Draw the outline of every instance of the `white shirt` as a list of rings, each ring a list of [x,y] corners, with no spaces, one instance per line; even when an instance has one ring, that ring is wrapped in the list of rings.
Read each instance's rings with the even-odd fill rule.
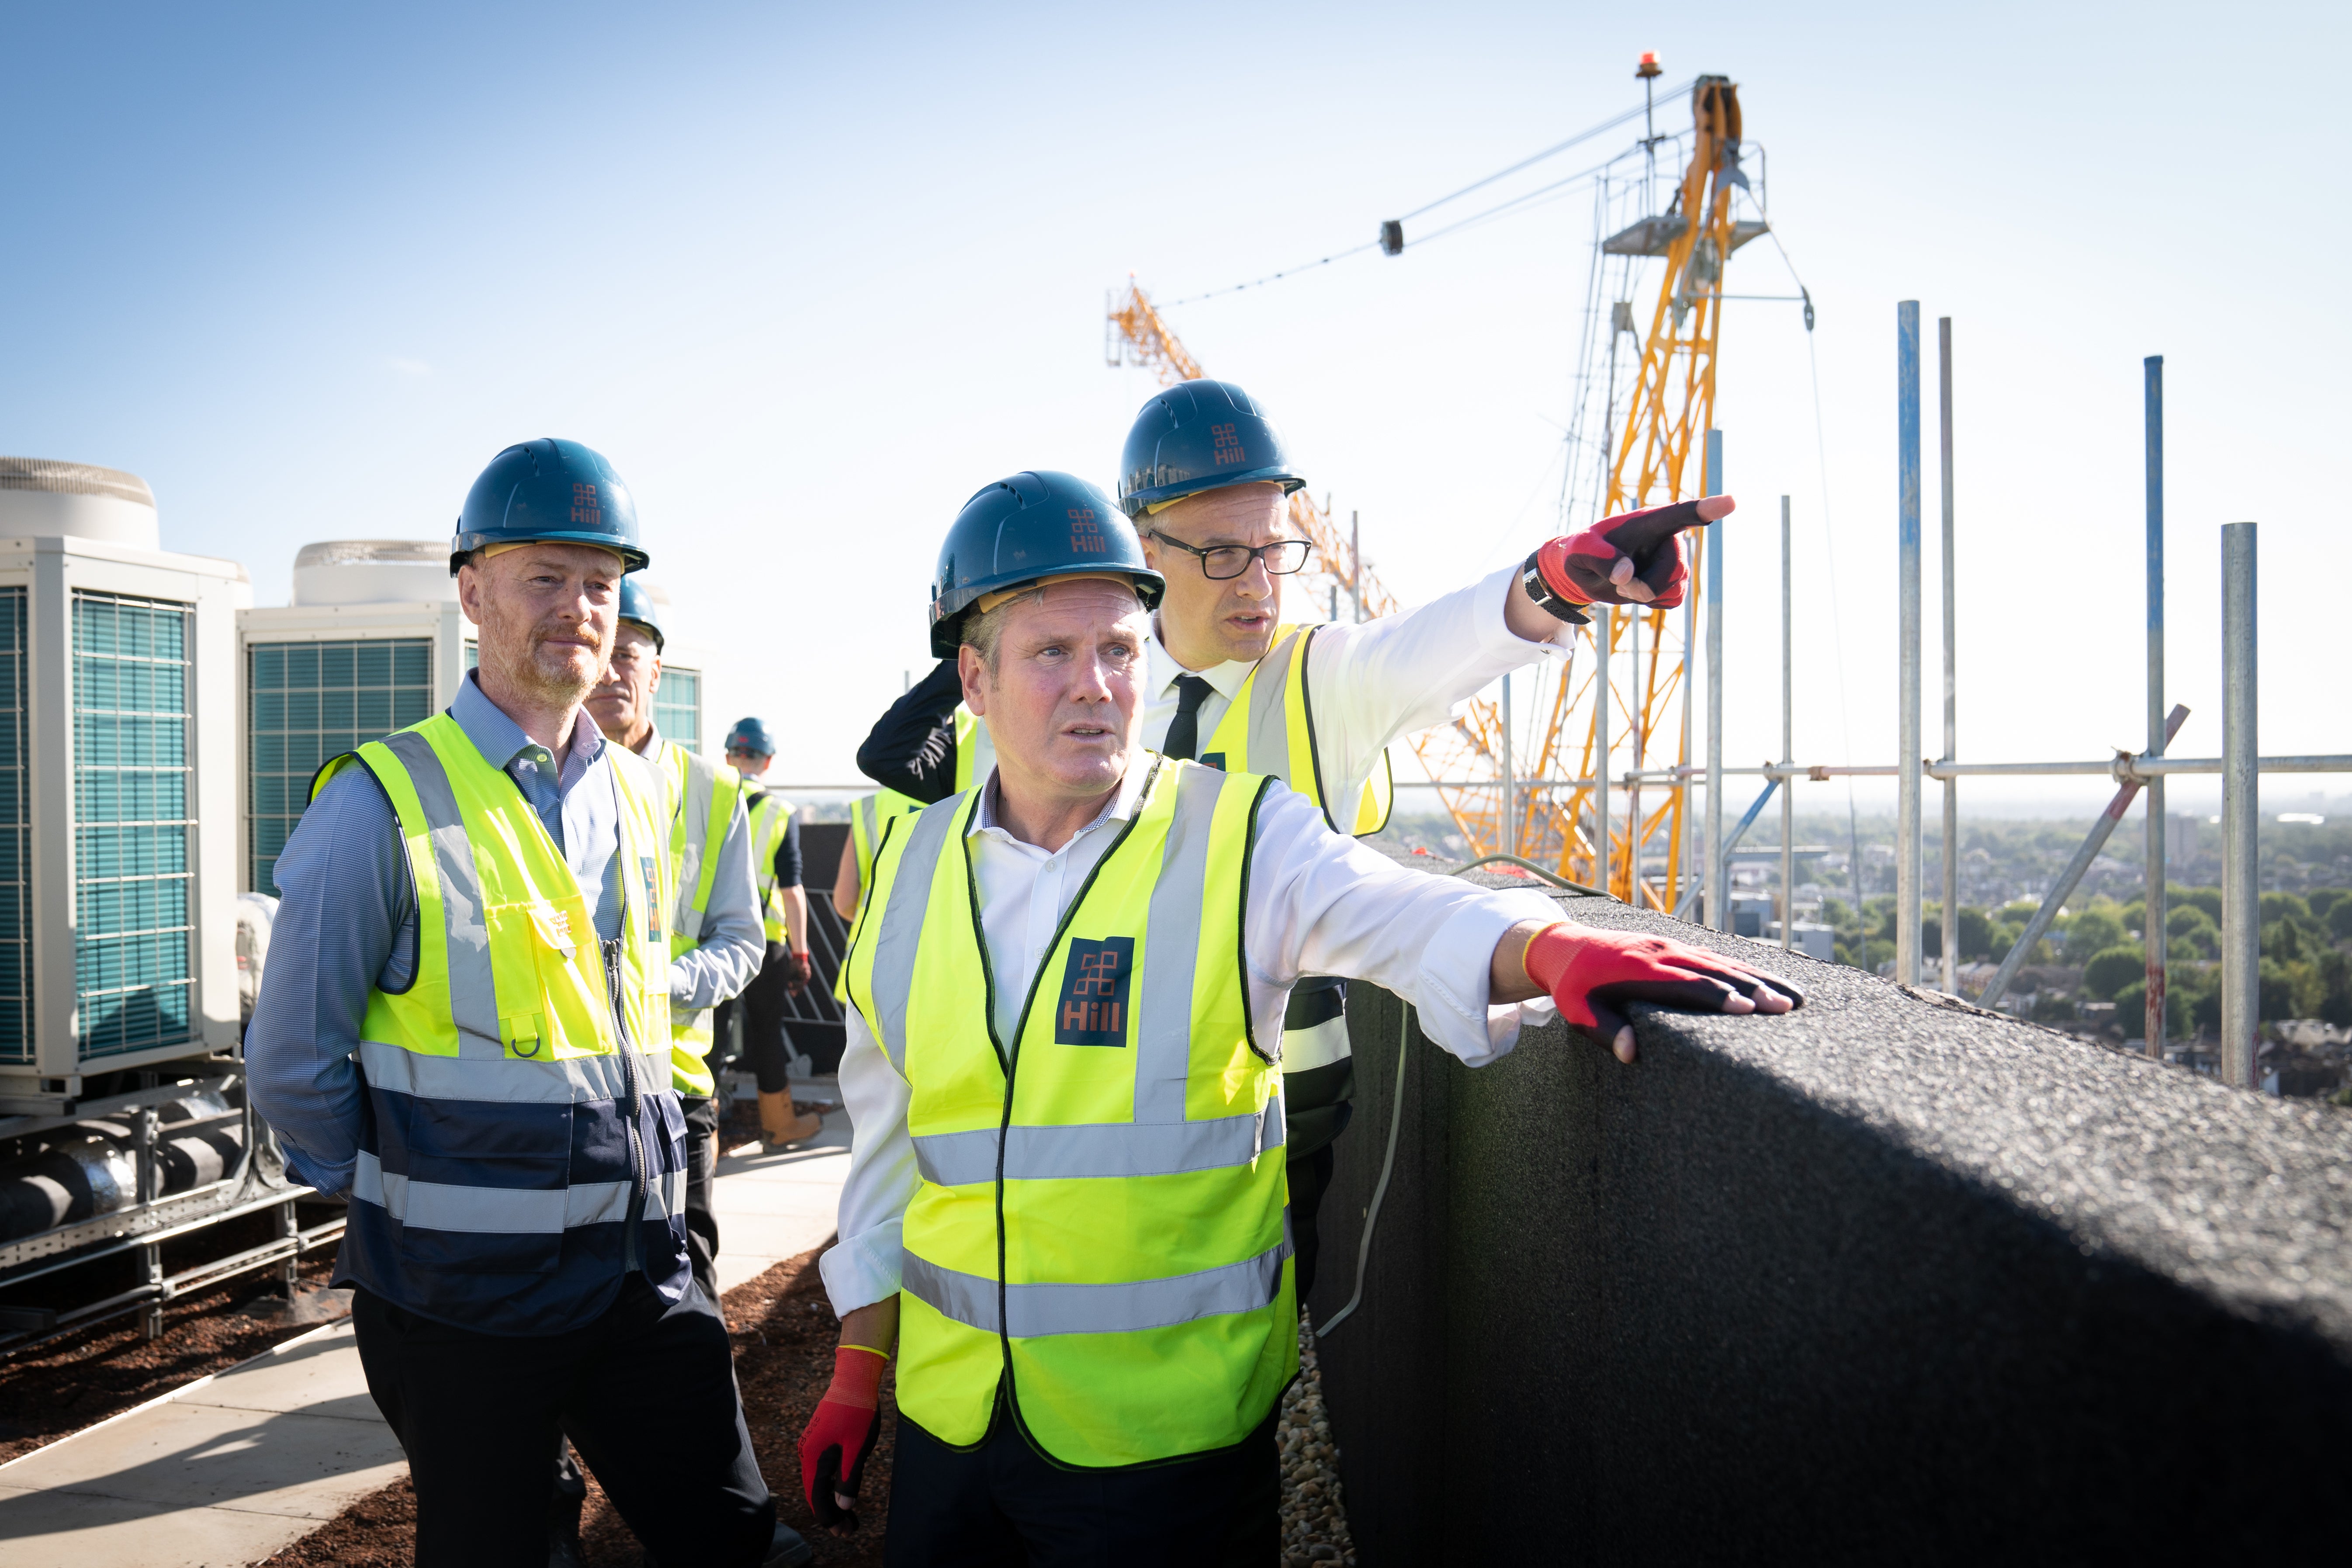
[[[1367,622],[1330,624],[1315,633],[1307,669],[1318,752],[1332,802],[1353,802],[1389,744],[1402,737],[1447,722],[1452,708],[1506,674],[1571,644],[1574,627],[1562,622],[1551,641],[1528,642],[1509,630],[1504,609],[1518,570],[1512,566],[1415,608]],[[1203,750],[1256,662],[1232,660],[1204,670],[1188,671],[1164,648],[1154,622],[1142,734],[1143,744],[1153,751],[1161,747],[1179,704],[1178,676],[1196,673],[1213,688],[1198,710],[1198,745]]]
[[[1543,1022],[1553,1013],[1549,1000],[1491,1006],[1488,987],[1492,952],[1506,931],[1521,921],[1558,921],[1559,905],[1537,892],[1493,890],[1407,868],[1328,829],[1320,814],[1297,794],[1275,788],[1260,805],[1244,917],[1251,1010],[1259,1040],[1278,1039],[1290,989],[1302,974],[1339,975],[1372,981],[1416,1005],[1429,1038],[1472,1067],[1484,1066],[1511,1050],[1524,1019]],[[910,1089],[852,1007],[838,1079],[853,1123],[852,1165],[840,1196],[837,1244],[820,1264],[836,1313],[886,1299],[900,1287],[902,1218],[919,1182],[907,1123]],[[968,833],[991,966],[1006,982],[998,986],[998,1037],[1012,1039],[1018,1010],[1068,905],[1133,808],[1145,769],[1134,767],[1097,819],[1055,853],[1016,839],[996,822],[994,774],[985,786]]]

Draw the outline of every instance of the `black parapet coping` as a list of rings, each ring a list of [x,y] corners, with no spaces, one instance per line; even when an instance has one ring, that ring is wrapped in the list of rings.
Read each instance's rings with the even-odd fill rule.
[[[1809,1000],[1792,1016],[1731,1019],[1637,1010],[1639,1060],[1628,1068],[1562,1025],[1528,1031],[1507,1058],[1471,1071],[1413,1032],[1405,1059],[1402,1131],[1360,1309],[1321,1348],[1350,1525],[1365,1568],[1502,1563],[1936,1563],[2344,1559],[2352,1526],[2352,1111],[2266,1099],[1832,965],[1593,899],[1562,899],[1568,919],[1673,934],[1795,980]],[[1350,984],[1358,1103],[1324,1207],[1318,1321],[1346,1302],[1390,1123],[1402,1007],[1391,994]]]

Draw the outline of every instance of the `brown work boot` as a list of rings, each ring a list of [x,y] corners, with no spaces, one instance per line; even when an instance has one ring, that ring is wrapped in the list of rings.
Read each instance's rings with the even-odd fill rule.
[[[760,1091],[759,1107],[763,1146],[772,1152],[806,1142],[822,1131],[822,1117],[813,1112],[796,1114],[788,1091]]]

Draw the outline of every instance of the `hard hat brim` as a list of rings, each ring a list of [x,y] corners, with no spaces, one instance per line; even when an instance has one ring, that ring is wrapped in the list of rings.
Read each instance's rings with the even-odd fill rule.
[[[509,533],[460,532],[453,538],[450,572],[453,578],[469,555],[487,544],[553,542],[580,544],[604,550],[621,559],[625,574],[646,569],[650,563],[650,556],[636,545],[616,539],[613,533],[581,531],[558,531],[517,537]]]
[[[1286,466],[1273,466],[1234,473],[1201,476],[1188,480],[1135,490],[1118,498],[1118,506],[1131,519],[1140,519],[1150,508],[1193,495],[1248,483],[1267,482],[1280,483],[1285,497],[1305,487],[1307,479],[1290,471]]]

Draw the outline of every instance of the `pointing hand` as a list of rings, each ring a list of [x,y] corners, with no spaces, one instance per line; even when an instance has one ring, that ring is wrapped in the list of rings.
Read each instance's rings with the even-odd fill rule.
[[[1711,523],[1732,511],[1737,503],[1727,495],[1650,508],[1603,519],[1589,527],[1546,542],[1529,558],[1528,567],[1555,595],[1578,605],[1599,602],[1670,608],[1682,605],[1687,574],[1679,538],[1681,531]]]

